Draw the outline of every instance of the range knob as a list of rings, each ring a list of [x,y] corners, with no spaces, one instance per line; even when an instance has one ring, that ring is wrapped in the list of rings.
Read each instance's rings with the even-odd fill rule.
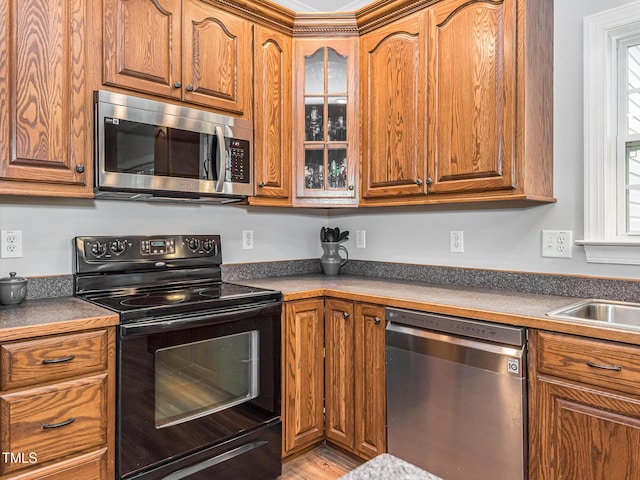
[[[189,249],[195,252],[198,250],[200,244],[199,240],[195,238],[192,238],[188,240],[187,244]]]
[[[90,248],[92,254],[96,256],[96,257],[100,257],[104,255],[106,253],[107,249],[107,245],[104,243],[97,242],[93,244],[92,244]]]
[[[112,241],[109,244],[109,249],[111,253],[115,255],[119,255],[123,253],[124,252],[126,247],[126,243],[120,240],[117,239]]]
[[[211,239],[207,239],[203,241],[203,248],[205,252],[210,253],[215,250],[215,241]]]

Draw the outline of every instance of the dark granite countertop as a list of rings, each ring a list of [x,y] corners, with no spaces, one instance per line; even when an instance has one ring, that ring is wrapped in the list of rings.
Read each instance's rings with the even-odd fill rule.
[[[356,468],[344,476],[340,477],[340,480],[442,480],[442,479],[392,455],[384,453],[379,455]]]
[[[640,328],[628,328],[584,322],[550,319],[545,313],[585,299],[583,298],[537,294],[506,290],[464,286],[446,285],[409,280],[385,279],[351,275],[342,275],[331,277],[319,274],[234,280],[238,283],[283,291],[285,301],[325,296],[336,296],[341,298],[389,306],[419,310],[567,333],[640,345]],[[118,316],[113,312],[71,296],[44,299],[28,299],[18,306],[0,306],[0,341],[69,332],[118,324]]]
[[[119,320],[117,313],[97,306],[78,298],[72,297],[58,297],[47,299],[28,299],[18,305],[6,306],[0,306],[0,341],[5,341],[19,339],[105,327],[118,324]]]
[[[321,275],[297,275],[284,277],[273,277],[243,280],[239,283],[283,291],[285,301],[324,296],[332,296],[383,305],[459,316],[481,320],[490,321],[618,341],[640,345],[640,328],[603,325],[585,322],[551,319],[545,313],[584,300],[583,298],[525,293],[498,289],[434,284],[424,282],[341,275],[333,277]]]

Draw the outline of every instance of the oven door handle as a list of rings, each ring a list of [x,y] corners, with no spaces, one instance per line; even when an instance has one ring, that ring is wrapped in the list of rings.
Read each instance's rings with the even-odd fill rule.
[[[155,319],[150,321],[141,322],[121,325],[120,330],[122,337],[127,337],[156,334],[214,325],[229,322],[248,319],[253,317],[264,316],[280,315],[282,310],[282,301],[268,302],[256,304],[249,306],[240,306],[207,312],[201,312],[195,315],[177,315]]]

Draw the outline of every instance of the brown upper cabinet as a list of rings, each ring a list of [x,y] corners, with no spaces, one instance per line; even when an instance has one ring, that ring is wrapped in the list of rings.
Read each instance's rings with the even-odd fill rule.
[[[394,22],[361,37],[361,116],[363,125],[361,150],[362,158],[362,200],[414,196],[424,196],[427,182],[426,171],[426,129],[427,117],[425,108],[426,84],[426,39],[424,14],[421,12]]]
[[[442,0],[416,13],[367,33],[361,37],[362,66],[361,70],[363,139],[362,146],[362,205],[507,201],[528,204],[553,201],[552,118],[553,0]]]
[[[92,197],[91,107],[87,100],[87,52],[85,43],[87,8],[87,0],[0,0],[0,154],[0,194],[37,195],[79,197]]]
[[[358,201],[357,174],[358,159],[359,125],[357,108],[358,90],[356,81],[358,60],[358,38],[308,38],[294,39],[294,141],[295,195],[294,204],[329,205],[355,205]]]
[[[290,204],[291,200],[292,141],[291,124],[292,86],[291,64],[292,58],[292,41],[289,35],[258,25],[254,29],[254,131],[255,142],[254,147],[255,194],[250,203],[258,205],[265,203],[278,204]]]
[[[429,127],[428,140],[428,169],[431,174],[430,193],[441,193],[509,189],[517,186],[514,174],[515,157],[516,31],[516,0],[507,0],[497,3],[456,0],[439,3],[428,11],[428,72]]]
[[[214,7],[209,3],[199,0],[103,0],[104,47],[104,84],[120,87],[150,94],[164,96],[250,118],[251,114],[251,23]]]
[[[102,0],[100,14],[91,15],[87,0],[52,1],[0,0],[0,79],[0,102],[7,107],[0,111],[0,194],[92,197],[91,92],[105,85],[191,104],[254,120],[255,195],[249,202],[255,205],[333,207],[504,202],[517,207],[553,201],[553,0],[388,0],[349,14],[299,14],[260,0]],[[103,50],[103,62],[88,62],[88,51]]]

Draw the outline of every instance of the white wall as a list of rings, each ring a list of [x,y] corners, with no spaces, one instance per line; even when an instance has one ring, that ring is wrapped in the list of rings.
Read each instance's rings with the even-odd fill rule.
[[[382,212],[330,212],[329,224],[353,231],[348,246],[351,258],[367,260],[376,260],[539,272],[549,272],[640,279],[640,266],[586,264],[583,248],[574,246],[572,259],[542,258],[541,253],[541,230],[573,229],[574,239],[583,239],[583,175],[582,20],[586,15],[632,2],[628,0],[555,0],[554,96],[554,192],[558,203],[526,209],[435,212],[419,208],[405,209],[386,209]],[[449,230],[463,230],[465,253],[449,253]],[[367,249],[355,249],[355,232],[359,228],[367,231]]]
[[[183,206],[107,201],[89,201],[54,199],[0,199],[0,228],[22,230],[24,238],[24,258],[0,260],[0,277],[14,270],[25,276],[71,273],[71,238],[77,235],[109,234],[218,233],[222,235],[224,261],[228,263],[315,258],[320,256],[319,230],[322,225],[337,226],[352,233],[348,246],[351,257],[356,259],[403,262],[539,272],[551,272],[640,279],[640,267],[586,264],[582,248],[574,246],[572,259],[548,259],[540,256],[541,229],[572,229],[577,240],[583,235],[582,105],[582,18],[604,9],[626,4],[630,0],[555,0],[555,62],[554,175],[556,204],[524,209],[439,212],[416,208],[401,208],[378,210],[363,209],[343,211],[274,209],[222,206]],[[465,253],[449,253],[449,230],[464,230]],[[241,250],[242,229],[253,229],[255,233],[255,250]],[[355,232],[358,228],[367,230],[367,249],[355,249]]]
[[[154,204],[103,200],[99,201],[54,199],[19,199],[6,203],[8,197],[4,197],[0,209],[0,229],[23,230],[23,258],[13,259],[0,259],[0,277],[6,276],[10,270],[24,276],[70,274],[72,270],[72,237],[81,235],[175,234],[221,234],[223,259],[225,263],[302,259],[319,257],[318,248],[319,229],[326,220],[326,210],[309,211],[279,210],[237,206]],[[243,250],[241,246],[241,233],[245,229],[254,230],[255,248],[251,250]]]

